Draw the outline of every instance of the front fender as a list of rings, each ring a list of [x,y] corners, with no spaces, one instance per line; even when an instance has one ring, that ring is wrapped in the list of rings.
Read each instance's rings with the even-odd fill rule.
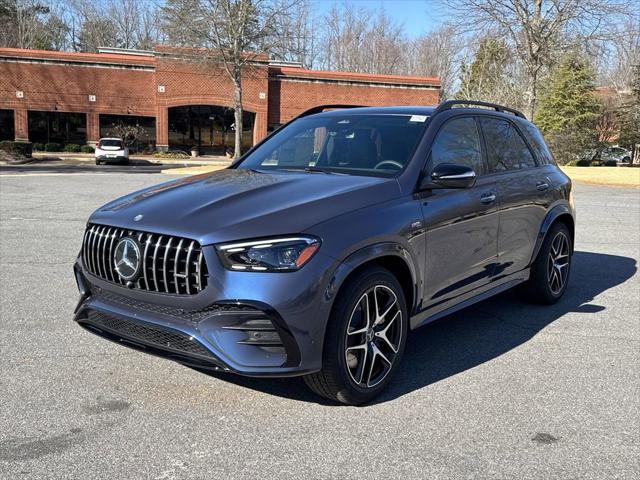
[[[339,264],[334,273],[325,291],[325,299],[330,302],[333,303],[337,294],[347,277],[355,270],[366,264],[382,258],[391,256],[399,258],[404,262],[411,275],[413,294],[413,300],[411,305],[408,305],[409,312],[413,312],[419,299],[418,290],[418,286],[421,285],[420,270],[415,260],[407,249],[399,243],[391,242],[380,242],[362,248],[352,253]]]

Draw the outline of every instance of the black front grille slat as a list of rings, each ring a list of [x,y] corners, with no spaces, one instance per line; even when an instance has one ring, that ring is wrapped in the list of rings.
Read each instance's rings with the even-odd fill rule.
[[[187,255],[185,261],[185,279],[186,293],[190,295],[190,265],[192,253],[193,253],[194,241],[192,241],[189,246],[188,248]]]
[[[154,286],[155,291],[159,292],[160,290],[158,283],[157,276],[157,263],[158,251],[162,241],[163,237],[161,234],[158,239],[157,243],[154,249],[152,264],[152,275]]]
[[[106,251],[106,246],[108,238],[108,233],[110,229],[107,227],[102,228],[102,236],[101,240],[102,240],[99,244],[99,254],[101,258],[102,264],[102,269],[104,277],[108,278],[107,266],[108,262]]]
[[[208,273],[201,246],[194,240],[125,229],[105,225],[89,224],[84,234],[82,257],[85,268],[92,274],[107,281],[123,285],[125,284],[116,271],[113,259],[116,244],[122,238],[127,236],[137,241],[141,250],[141,272],[133,288],[155,292],[182,295],[190,295],[198,293],[206,287]]]
[[[97,235],[96,236],[97,226],[92,226],[91,230],[90,251],[89,249],[90,264],[91,270],[95,272],[96,270],[96,258],[97,258],[95,246]]]
[[[115,267],[113,261],[113,252],[115,241],[116,233],[116,229],[111,230],[110,232],[109,247],[107,255],[108,257],[108,264],[109,278],[112,282],[116,282],[116,273],[114,270]]]
[[[167,274],[168,266],[167,261],[169,257],[170,248],[173,238],[169,238],[165,246],[164,253],[162,270],[165,290],[166,293],[169,293],[169,283],[167,279],[168,278]]]
[[[153,234],[148,234],[144,243],[143,260],[142,270],[143,272],[143,276],[147,290],[151,290],[148,274],[148,261],[149,249],[153,239]]]

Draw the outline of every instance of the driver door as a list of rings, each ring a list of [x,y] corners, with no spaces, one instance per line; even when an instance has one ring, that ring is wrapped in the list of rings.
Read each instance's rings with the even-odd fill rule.
[[[475,185],[470,188],[433,188],[429,196],[424,198],[423,207],[426,230],[426,259],[424,307],[429,308],[491,282],[497,258],[497,240],[499,221],[495,180],[484,175],[486,169],[477,120],[472,116],[457,116],[447,121],[441,127],[432,145],[427,171],[429,175],[434,166],[441,163],[459,164],[472,167],[477,175]]]

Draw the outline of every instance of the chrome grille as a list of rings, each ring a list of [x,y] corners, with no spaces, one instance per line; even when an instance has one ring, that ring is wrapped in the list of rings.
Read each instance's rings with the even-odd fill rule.
[[[187,295],[196,294],[205,288],[208,276],[206,264],[201,246],[195,240],[132,230],[96,224],[89,224],[84,235],[82,254],[83,264],[90,273],[105,280],[122,285],[127,283],[118,276],[113,260],[113,253],[116,245],[121,238],[126,237],[134,238],[140,244],[142,265],[139,276],[134,285],[136,289],[172,294]]]

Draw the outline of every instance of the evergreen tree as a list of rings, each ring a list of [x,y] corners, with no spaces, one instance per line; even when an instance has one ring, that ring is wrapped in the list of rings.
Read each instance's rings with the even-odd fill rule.
[[[600,114],[601,105],[595,94],[595,74],[586,61],[575,55],[569,55],[563,59],[551,73],[543,90],[535,118],[535,122],[545,135],[550,146],[559,162],[564,163],[582,156],[588,151],[595,148],[597,144],[597,132],[595,124]]]
[[[509,50],[503,41],[490,37],[486,37],[481,39],[473,60],[470,64],[461,64],[460,87],[456,95],[456,99],[468,99],[490,101],[497,101],[503,88],[505,70],[509,60]]]

